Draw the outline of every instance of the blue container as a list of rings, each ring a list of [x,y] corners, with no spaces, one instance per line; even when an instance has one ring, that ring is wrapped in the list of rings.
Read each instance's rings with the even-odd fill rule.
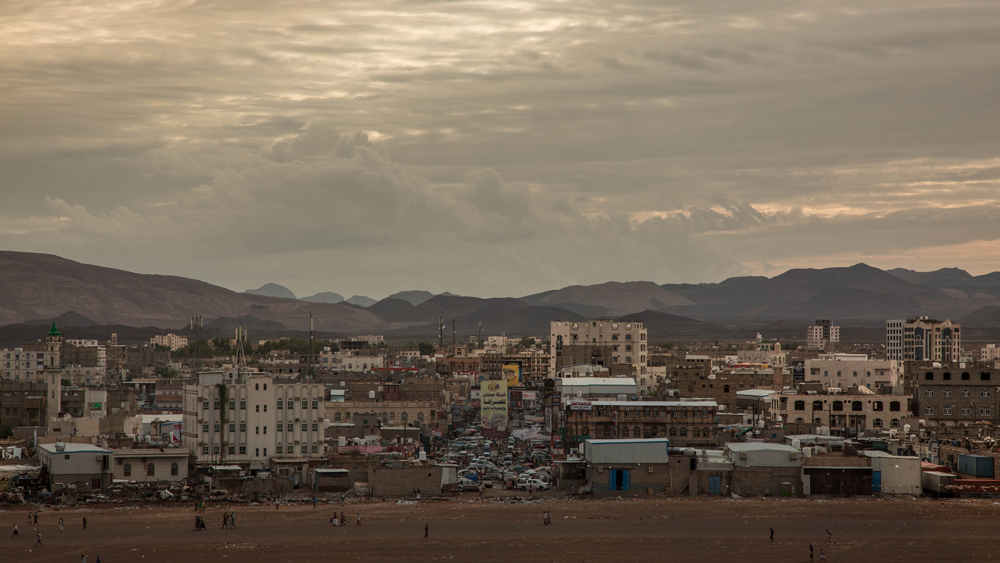
[[[994,476],[994,461],[992,457],[967,454],[959,454],[958,472],[961,474],[970,475],[979,478],[987,478],[992,479]]]

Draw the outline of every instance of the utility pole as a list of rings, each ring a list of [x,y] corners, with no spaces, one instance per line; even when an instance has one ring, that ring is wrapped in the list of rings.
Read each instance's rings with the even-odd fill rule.
[[[443,331],[444,329],[443,316],[439,318],[439,348],[443,349]]]
[[[457,334],[456,329],[456,321],[453,317],[452,322],[452,329],[453,335],[452,350],[452,354],[455,355],[457,354],[456,338]]]
[[[477,346],[480,350],[484,348],[482,341],[482,324],[481,319],[478,323],[478,331]]]
[[[306,380],[310,381],[316,378],[313,372],[313,349],[314,341],[314,322],[312,313],[310,310],[309,317],[309,347],[307,359],[308,367],[307,375],[312,376]]]
[[[200,337],[203,326],[203,317],[195,313],[190,320],[190,325],[191,329],[195,334],[195,374],[196,376],[201,367],[200,356],[200,348],[198,344],[200,341]]]

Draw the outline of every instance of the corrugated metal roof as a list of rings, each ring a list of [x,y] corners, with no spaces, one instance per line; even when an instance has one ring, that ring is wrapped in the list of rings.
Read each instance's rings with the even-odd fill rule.
[[[567,377],[556,379],[557,384],[573,386],[600,385],[613,385],[617,386],[624,385],[636,385],[635,378],[622,377],[618,378],[614,377],[579,377],[577,378]]]
[[[734,452],[771,451],[794,452],[800,451],[792,446],[781,444],[753,442],[736,442],[734,443],[726,443],[725,447]]]
[[[644,406],[657,407],[662,406],[669,407],[673,406],[692,407],[706,407],[710,408],[719,406],[715,400],[697,401],[621,401],[605,400],[603,401],[591,401],[592,405],[597,406]]]

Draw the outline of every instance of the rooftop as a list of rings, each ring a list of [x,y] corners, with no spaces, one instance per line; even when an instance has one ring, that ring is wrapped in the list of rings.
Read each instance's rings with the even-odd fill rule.
[[[57,443],[50,444],[39,444],[39,448],[50,453],[62,453],[66,454],[77,453],[100,453],[111,454],[112,451],[92,444],[72,443],[60,443],[60,447],[65,447],[61,450],[56,449]]]

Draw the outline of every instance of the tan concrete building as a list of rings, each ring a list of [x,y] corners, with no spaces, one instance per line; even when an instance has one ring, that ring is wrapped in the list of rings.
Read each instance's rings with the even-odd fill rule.
[[[437,419],[438,410],[435,402],[429,401],[401,401],[351,400],[340,402],[331,402],[326,404],[326,418],[333,423],[346,422],[352,422],[357,415],[366,414],[373,414],[382,425],[398,425],[402,426],[419,423],[423,426],[428,426]]]
[[[171,482],[180,482],[188,477],[188,465],[189,455],[186,449],[179,448],[163,449],[145,448],[141,449],[114,449],[113,475],[115,480],[121,480],[140,483]]]
[[[795,393],[793,389],[771,394],[771,417],[773,421],[777,415],[784,422],[829,427],[832,432],[836,430],[878,430],[899,428],[904,417],[910,416],[910,397],[906,395],[888,395],[860,392],[856,389],[843,393]]]
[[[914,397],[916,404],[915,414],[929,426],[969,426],[981,421],[988,422],[996,426],[1000,420],[1000,409],[998,409],[998,390],[1000,390],[1000,370],[961,368],[924,368],[914,367]]]
[[[637,376],[646,375],[648,363],[647,331],[642,322],[607,320],[589,320],[587,321],[552,321],[550,327],[550,360],[549,373],[553,374],[564,365],[583,364],[592,364],[609,367],[616,365],[628,365],[633,367]]]
[[[569,444],[577,444],[588,439],[661,438],[668,438],[673,446],[717,446],[718,406],[714,400],[665,401],[572,401],[567,403],[565,411],[566,434]]]

